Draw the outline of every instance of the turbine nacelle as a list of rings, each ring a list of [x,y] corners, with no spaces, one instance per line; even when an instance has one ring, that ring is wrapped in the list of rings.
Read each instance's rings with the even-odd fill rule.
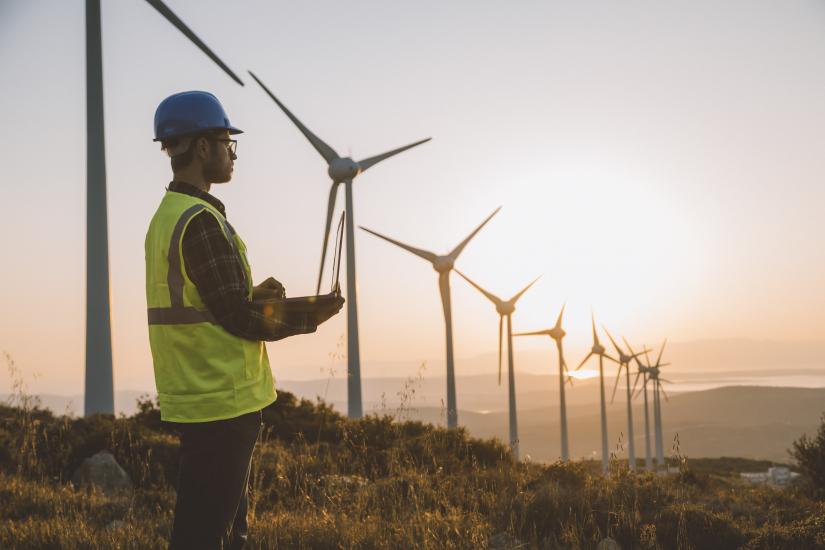
[[[501,302],[496,304],[496,309],[499,314],[504,316],[513,314],[515,310],[515,303],[509,302]]]
[[[454,266],[455,260],[448,255],[443,256],[438,256],[432,261],[432,265],[435,271],[441,274],[446,273],[452,270]]]
[[[592,347],[591,349],[591,353],[595,355],[605,355],[606,351],[606,348],[600,344],[599,343],[595,343]]]
[[[340,183],[346,181],[350,181],[356,177],[361,171],[359,164],[349,157],[344,158],[338,158],[334,159],[329,163],[328,174],[334,183]]]
[[[562,328],[558,327],[552,329],[548,332],[549,336],[555,340],[559,340],[563,339],[566,335],[566,333]]]

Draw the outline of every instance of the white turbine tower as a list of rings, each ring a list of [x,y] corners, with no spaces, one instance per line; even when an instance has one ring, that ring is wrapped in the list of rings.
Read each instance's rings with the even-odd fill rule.
[[[455,262],[468,243],[481,229],[502,207],[498,207],[495,211],[486,218],[475,230],[448,254],[444,255],[437,255],[431,252],[416,248],[387,237],[362,226],[358,226],[363,230],[400,247],[430,262],[435,270],[439,275],[439,286],[445,320],[446,336],[447,402],[447,420],[448,428],[457,428],[457,409],[453,349],[451,298],[449,276],[454,267]]]
[[[329,195],[318,280],[316,292],[320,291],[326,253],[338,186],[343,183],[345,190],[347,261],[347,324],[348,346],[347,350],[348,372],[348,417],[353,418],[360,418],[363,414],[361,390],[360,358],[356,287],[354,220],[352,185],[354,178],[379,162],[411,148],[429,141],[430,137],[393,150],[358,161],[348,157],[341,157],[328,145],[309,130],[252,72],[248,71],[252,77],[295,125],[328,164],[328,175],[332,180]]]
[[[653,392],[654,402],[654,422],[656,450],[657,468],[663,468],[664,464],[663,439],[663,432],[660,391],[668,400],[667,394],[662,386],[662,382],[670,382],[660,377],[660,368],[669,365],[661,363],[661,358],[667,342],[665,339],[659,354],[655,365],[650,365],[648,374],[649,378],[654,384]]]
[[[553,328],[534,332],[517,333],[513,336],[548,335],[555,341],[558,353],[559,373],[560,411],[561,441],[561,459],[565,462],[569,460],[569,448],[566,409],[565,388],[565,383],[569,381],[572,385],[572,379],[568,374],[568,370],[566,362],[563,355],[562,339],[566,334],[561,325],[565,307],[564,304]]]
[[[601,435],[602,445],[602,469],[603,473],[607,473],[609,464],[608,452],[608,441],[605,397],[604,384],[603,359],[606,358],[614,362],[618,363],[618,361],[607,354],[605,348],[601,345],[599,341],[595,323],[595,317],[592,315],[592,320],[593,346],[588,354],[575,370],[579,370],[588,360],[592,356],[598,356],[599,360],[600,390]]]
[[[84,416],[97,413],[114,414],[113,370],[112,361],[107,208],[103,95],[102,54],[100,0],[85,0],[86,22],[87,182],[86,317]],[[161,14],[197,46],[234,80],[239,84],[244,84],[161,0],[146,0]]]
[[[647,392],[646,387],[648,376],[649,367],[642,364],[637,354],[634,353],[629,343],[624,339],[625,344],[630,351],[635,357],[635,361],[637,365],[637,372],[631,393],[636,393],[635,397],[639,396],[636,392],[636,386],[640,376],[643,378],[643,388],[639,391],[644,393],[644,409],[645,431],[645,470],[652,471],[653,467],[651,447],[651,442],[649,422],[649,409]]]
[[[498,382],[501,385],[503,323],[506,316],[507,324],[508,362],[508,380],[509,388],[508,392],[510,444],[515,460],[519,460],[519,446],[517,414],[512,339],[512,325],[511,320],[518,300],[538,279],[538,277],[508,300],[504,300],[487,291],[470,279],[460,271],[456,269],[457,273],[486,297],[494,304],[500,317],[499,326],[499,359]]]
[[[624,367],[626,378],[626,387],[628,434],[628,463],[631,471],[636,471],[636,462],[634,432],[632,412],[632,402],[630,378],[629,366],[631,361],[637,358],[640,354],[647,353],[647,349],[637,354],[626,354],[617,344],[607,329],[603,326],[604,331],[608,336],[618,355],[619,359],[619,365],[611,399],[611,404],[613,403],[616,393],[622,370]]]

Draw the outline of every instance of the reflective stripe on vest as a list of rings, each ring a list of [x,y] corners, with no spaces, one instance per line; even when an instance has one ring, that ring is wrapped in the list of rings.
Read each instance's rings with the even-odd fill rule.
[[[189,324],[207,322],[215,324],[216,320],[209,310],[200,311],[194,308],[184,306],[183,295],[184,279],[183,274],[182,259],[179,253],[183,230],[191,219],[207,207],[198,203],[186,210],[177,222],[172,234],[168,255],[169,269],[167,279],[171,306],[167,308],[148,308],[148,325]],[[233,228],[224,220],[219,220],[228,237],[229,242],[233,249],[237,250],[233,237],[235,233]]]

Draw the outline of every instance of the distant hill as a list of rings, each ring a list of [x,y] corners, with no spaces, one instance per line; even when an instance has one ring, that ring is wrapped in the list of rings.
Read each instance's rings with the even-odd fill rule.
[[[709,457],[732,456],[781,462],[789,461],[787,450],[803,433],[814,434],[825,409],[825,389],[754,387],[725,387],[711,390],[673,395],[668,402],[663,402],[663,430],[665,455],[672,455],[675,435],[679,435],[680,453],[689,457]],[[520,447],[523,455],[542,461],[554,460],[560,456],[560,433],[558,405],[519,411]],[[577,457],[601,456],[600,427],[598,403],[574,404],[567,408],[571,455]],[[461,411],[458,420],[475,436],[508,439],[508,418],[505,412],[483,414]],[[608,406],[608,429],[611,451],[615,452],[620,433],[627,437],[625,402],[619,393],[614,404]],[[633,407],[635,441],[637,458],[644,458],[644,412],[641,403]],[[438,423],[443,415],[439,409],[420,408],[407,416]],[[650,414],[651,439],[653,435],[652,400]],[[627,444],[619,455],[626,458]]]
[[[663,403],[664,446],[666,454],[671,454],[675,435],[679,434],[680,452],[690,458],[729,456],[784,462],[788,461],[787,448],[804,433],[814,433],[825,408],[825,388],[803,388],[732,386],[702,391],[670,394],[670,400]],[[530,389],[519,394],[519,424],[522,455],[541,461],[552,461],[560,455],[558,389],[552,382],[555,377],[526,375],[519,378],[520,387]],[[505,385],[498,387],[493,376],[460,377],[464,393],[459,396],[459,422],[476,437],[497,437],[503,441],[508,441]],[[446,412],[440,403],[417,397],[422,393],[442,390],[438,379],[425,379],[404,388],[404,381],[397,379],[364,380],[364,386],[374,392],[383,387],[387,394],[386,405],[375,404],[364,409],[369,413],[387,413],[444,425]],[[576,381],[573,391],[568,391],[568,412],[571,455],[577,457],[601,456],[597,380]],[[614,403],[608,406],[609,440],[613,452],[621,433],[626,441],[626,413],[623,389],[619,389]],[[78,417],[82,412],[83,396],[44,396],[40,397],[43,405],[57,413],[71,412]],[[644,457],[644,418],[640,397],[634,403],[633,413],[637,457]],[[120,412],[132,415],[136,410],[135,401],[143,391],[117,392],[116,403]],[[290,387],[296,394],[311,397],[312,383],[305,383],[303,392]],[[399,404],[399,391],[408,393],[404,405]],[[651,400],[650,421],[652,435],[653,424]],[[336,405],[337,410],[345,410],[341,403]],[[626,456],[626,445],[620,455]]]

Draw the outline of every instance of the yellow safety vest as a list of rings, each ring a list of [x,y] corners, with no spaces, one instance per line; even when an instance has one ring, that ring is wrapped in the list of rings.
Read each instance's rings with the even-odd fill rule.
[[[150,224],[145,243],[146,267],[146,288],[150,342],[162,420],[177,422],[202,422],[233,418],[262,408],[273,402],[276,397],[271,370],[264,342],[247,340],[231,334],[217,323],[206,307],[195,285],[189,278],[184,267],[181,247],[184,231],[195,215],[205,211],[215,217],[242,260],[250,299],[252,295],[252,276],[246,253],[246,246],[221,213],[206,201],[186,194],[167,191]]]

